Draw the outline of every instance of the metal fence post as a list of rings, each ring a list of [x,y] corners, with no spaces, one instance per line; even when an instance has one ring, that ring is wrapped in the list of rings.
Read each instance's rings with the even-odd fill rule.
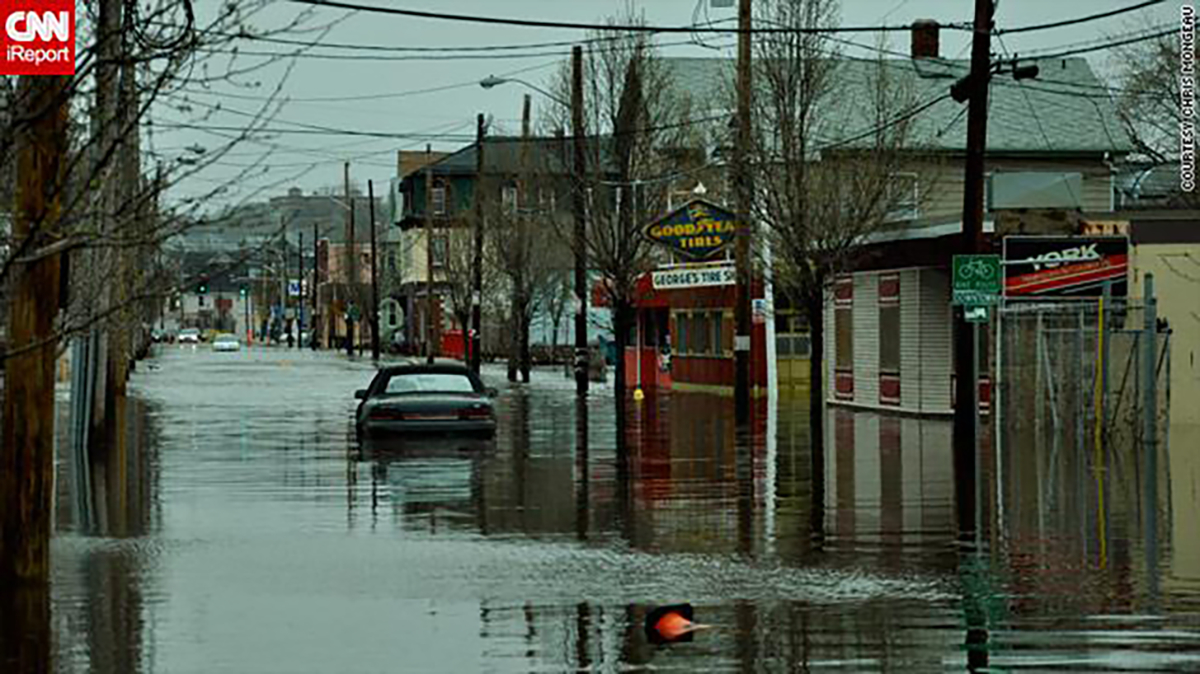
[[[1157,404],[1156,359],[1157,341],[1157,312],[1153,274],[1145,273],[1143,290],[1144,313],[1142,371],[1143,419],[1143,445],[1145,472],[1145,516],[1147,555],[1157,551]]]

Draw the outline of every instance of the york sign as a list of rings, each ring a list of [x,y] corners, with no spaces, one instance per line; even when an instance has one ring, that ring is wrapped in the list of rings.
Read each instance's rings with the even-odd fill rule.
[[[1007,297],[1079,297],[1098,296],[1108,287],[1113,296],[1125,296],[1127,287],[1128,255],[1128,240],[1124,237],[1101,236],[1079,237],[1055,236],[1009,236],[1004,239],[1004,288]]]
[[[647,226],[643,231],[646,238],[692,260],[706,260],[714,257],[733,242],[735,231],[735,217],[731,212],[701,200],[695,200]]]

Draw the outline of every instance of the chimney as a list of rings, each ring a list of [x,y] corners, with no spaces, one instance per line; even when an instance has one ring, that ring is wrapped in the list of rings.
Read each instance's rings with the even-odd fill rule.
[[[937,21],[929,19],[922,19],[914,22],[911,27],[911,55],[913,59],[924,58],[939,58],[939,25]]]

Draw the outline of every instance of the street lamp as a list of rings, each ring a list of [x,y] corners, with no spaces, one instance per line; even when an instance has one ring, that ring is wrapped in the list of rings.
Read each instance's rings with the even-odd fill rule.
[[[541,87],[523,79],[510,77],[499,77],[494,75],[490,75],[479,82],[480,86],[485,89],[491,89],[497,86],[510,83],[515,83],[523,85],[541,94],[556,103],[566,108],[571,108],[570,103],[562,99]]]

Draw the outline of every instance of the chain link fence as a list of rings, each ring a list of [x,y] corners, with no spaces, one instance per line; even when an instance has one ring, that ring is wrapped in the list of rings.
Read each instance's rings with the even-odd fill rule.
[[[1043,535],[1080,533],[1086,546],[1088,528],[1107,536],[1106,526],[1110,521],[1137,528],[1144,508],[1158,509],[1169,495],[1158,493],[1157,484],[1170,484],[1166,477],[1167,427],[1169,404],[1169,333],[1159,329],[1152,304],[1149,317],[1145,304],[1124,299],[1098,299],[1049,302],[1009,302],[1000,308],[992,336],[998,340],[994,375],[999,469],[1005,474],[998,483],[1008,525]]]

